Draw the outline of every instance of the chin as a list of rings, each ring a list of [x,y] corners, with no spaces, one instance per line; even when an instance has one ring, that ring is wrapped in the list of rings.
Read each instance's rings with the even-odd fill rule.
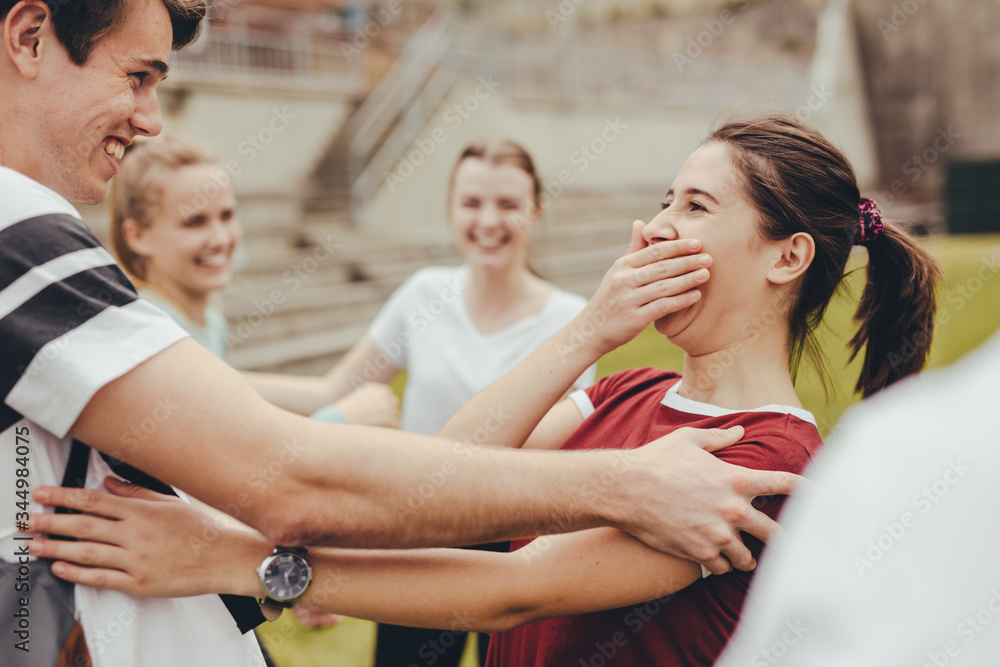
[[[675,337],[681,334],[692,324],[694,317],[693,309],[694,305],[679,311],[665,316],[659,319],[654,321],[654,327],[657,331],[671,340]]]
[[[95,181],[75,184],[75,187],[61,187],[57,184],[47,184],[43,183],[54,190],[72,203],[86,205],[96,205],[102,203],[107,197],[109,189],[108,182],[97,178]]]

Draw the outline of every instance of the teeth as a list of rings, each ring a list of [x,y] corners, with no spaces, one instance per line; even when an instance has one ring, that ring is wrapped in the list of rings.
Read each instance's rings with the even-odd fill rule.
[[[199,258],[197,262],[203,265],[213,267],[224,266],[228,261],[227,255],[216,255],[208,258]]]
[[[503,242],[499,239],[489,239],[477,238],[476,243],[484,247],[491,248],[500,246]]]
[[[124,157],[125,151],[125,145],[114,139],[109,139],[104,142],[104,151],[110,156],[114,157],[118,160],[120,160]]]

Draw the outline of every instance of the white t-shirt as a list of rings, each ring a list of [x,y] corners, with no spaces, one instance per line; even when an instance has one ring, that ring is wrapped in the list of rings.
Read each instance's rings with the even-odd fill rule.
[[[32,501],[15,506],[40,485],[58,486],[62,481],[72,440],[66,434],[97,390],[188,335],[160,310],[140,299],[115,261],[84,224],[71,204],[53,191],[11,169],[0,167],[0,395],[4,396],[0,409],[0,495],[9,505],[0,524],[0,558],[17,564],[19,549],[27,543],[14,525],[19,511],[33,515],[46,510]],[[75,612],[83,626],[94,667],[264,665],[253,634],[242,635],[218,595],[158,600],[75,586]],[[96,451],[92,449],[85,488],[103,490],[102,479],[112,471]],[[13,648],[14,639],[7,637],[2,651],[4,665],[31,665],[31,654]],[[38,628],[28,646],[58,641]],[[17,479],[28,479],[27,488],[17,486]]]
[[[470,320],[463,296],[470,267],[428,267],[417,271],[391,295],[369,328],[369,335],[379,350],[395,367],[407,369],[400,428],[404,430],[436,435],[447,421],[475,395],[527,357],[579,313],[587,302],[581,297],[550,285],[551,296],[540,311],[494,333],[481,334]],[[578,388],[584,388],[594,383],[596,367],[590,367],[573,385]]]
[[[954,366],[902,382],[852,409],[806,474],[816,482],[793,495],[781,517],[786,533],[775,538],[766,550],[736,633],[716,667],[819,667],[868,666],[994,667],[1000,658],[1000,518],[1000,430],[995,419],[1000,401],[1000,333]]]

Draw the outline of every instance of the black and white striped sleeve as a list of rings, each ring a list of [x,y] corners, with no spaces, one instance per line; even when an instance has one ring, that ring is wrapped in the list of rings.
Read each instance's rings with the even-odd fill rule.
[[[78,217],[56,205],[29,212],[28,216],[10,220],[8,207],[0,203],[0,394],[4,397],[0,415],[0,431],[23,415],[57,436],[64,437],[96,390],[188,335],[160,310],[138,299],[133,286],[109,254]]]

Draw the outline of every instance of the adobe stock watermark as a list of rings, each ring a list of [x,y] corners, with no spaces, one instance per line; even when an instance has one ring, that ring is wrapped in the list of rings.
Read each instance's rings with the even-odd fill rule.
[[[353,388],[378,380],[386,370],[396,362],[402,363],[402,353],[413,344],[415,338],[425,333],[435,321],[461,298],[465,288],[464,280],[457,273],[446,280],[437,297],[414,308],[406,318],[406,327],[390,341],[379,341],[380,353],[374,361],[367,360],[361,374],[353,374],[350,379]]]
[[[721,11],[717,18],[705,19],[701,24],[705,27],[694,36],[688,36],[686,47],[681,51],[674,51],[672,57],[678,72],[683,74],[686,67],[691,64],[708,50],[715,42],[736,19],[740,12],[744,11],[751,5],[751,0],[742,0],[742,2],[733,9],[728,8]]]
[[[215,515],[204,519],[201,535],[188,537],[188,546],[196,556],[219,539],[227,528],[231,528],[230,518],[238,520],[242,513],[250,507],[254,501],[254,495],[259,496],[276,480],[283,474],[286,468],[300,458],[306,447],[293,439],[282,442],[278,453],[265,465],[258,468],[248,475],[246,483],[255,494],[240,490],[229,502],[219,505],[218,509],[227,516]]]
[[[120,439],[121,444],[127,447],[129,452],[133,452],[137,448],[158,430],[159,426],[168,420],[180,407],[169,396],[165,398],[157,398],[156,406],[147,417],[140,422],[132,425],[129,431],[121,434]],[[115,458],[120,459],[119,452],[110,454]]]
[[[561,0],[554,12],[552,9],[547,9],[545,13],[546,18],[552,31],[556,31],[561,24],[569,20],[576,12],[588,0]]]
[[[805,103],[796,108],[794,114],[796,119],[800,122],[805,122],[809,119],[827,103],[834,95],[833,91],[827,89],[825,83],[811,86],[809,95]]]
[[[422,509],[452,477],[456,475],[459,469],[458,462],[467,462],[472,456],[473,445],[488,444],[492,436],[499,432],[512,416],[504,411],[503,406],[488,409],[481,425],[453,445],[454,458],[443,461],[438,468],[423,473],[423,481],[408,489],[402,502],[397,502],[392,509],[395,516],[401,524]]]
[[[879,19],[876,24],[883,38],[887,40],[889,35],[900,30],[910,19],[928,0],[904,0],[903,2],[892,5],[892,9],[887,17]]]
[[[212,170],[210,178],[198,188],[190,203],[181,203],[180,212],[182,217],[187,218],[205,209],[209,202],[232,184],[233,179],[241,174],[245,165],[252,163],[291,123],[297,116],[288,111],[287,106],[281,109],[273,108],[271,117],[257,133],[249,135],[237,147],[237,151],[245,160],[229,160],[219,169]]]
[[[789,652],[790,648],[796,645],[808,633],[809,628],[801,623],[800,619],[793,622],[788,620],[780,631],[780,635],[771,644],[754,654],[751,658],[750,663],[751,667],[770,667],[779,663]]]
[[[912,496],[911,503],[918,512],[905,511],[894,521],[883,524],[884,531],[875,538],[869,541],[867,550],[863,554],[854,556],[853,563],[861,576],[883,558],[919,521],[919,517],[928,513],[947,495],[952,488],[962,480],[971,469],[959,460],[950,460],[947,468],[940,477],[922,488]]]
[[[943,300],[944,304],[937,309],[932,320],[925,322],[912,335],[901,338],[899,347],[888,354],[887,360],[894,369],[907,362],[916,354],[930,345],[934,326],[948,323],[956,313],[964,309],[1000,272],[1000,250],[994,250],[991,255],[983,254],[976,273],[950,289]]]
[[[403,183],[436,152],[438,147],[449,139],[449,131],[439,125],[422,138],[416,140],[411,144],[412,148],[404,155],[395,169],[383,175],[390,192],[394,192],[397,186]],[[442,120],[453,133],[481,107],[481,104],[487,100],[502,86],[502,82],[494,80],[493,74],[478,76],[478,84],[474,91],[445,110],[442,115]]]
[[[949,640],[942,646],[940,651],[933,651],[926,654],[927,658],[922,667],[946,667],[952,663],[953,659],[960,656],[963,647],[957,639],[963,640],[966,646],[970,644],[1000,616],[1000,590],[993,588],[990,592],[990,596],[985,602],[982,607],[966,616],[956,627],[954,632],[956,639]]]
[[[903,176],[909,176],[908,182],[914,184],[941,159],[942,155],[950,151],[963,135],[954,132],[951,125],[937,128],[934,138],[928,146],[918,154],[915,154],[902,165],[901,170]],[[892,205],[895,201],[896,197],[905,194],[908,190],[907,182],[901,178],[897,178],[890,183],[889,190],[876,195],[879,202],[887,206]]]
[[[585,507],[597,507],[601,497],[620,482],[621,476],[631,470],[634,465],[629,453],[635,450],[621,450],[616,453],[613,463],[595,479],[589,480],[579,487],[565,514],[559,516],[546,528],[545,532],[517,552],[529,563],[543,554],[551,548],[553,540],[557,534],[566,532],[573,527],[573,518]]]
[[[572,667],[610,667],[616,664],[615,658],[630,642],[632,638],[636,636],[659,616],[674,595],[671,591],[676,590],[677,586],[672,586],[660,581],[655,599],[631,606],[621,619],[621,625],[624,629],[616,630],[605,636],[604,641],[594,641],[593,648],[581,646],[582,650],[591,652],[578,658]]]
[[[253,309],[226,333],[227,344],[232,348],[246,341],[273,315],[278,311],[278,307],[287,300],[286,290],[274,288],[265,297],[257,297],[252,300]],[[297,261],[288,269],[282,273],[281,281],[289,293],[294,293],[303,286],[324,263],[331,258],[341,245],[328,234],[317,239],[318,243],[313,249],[311,254]]]
[[[597,161],[622,135],[629,126],[617,117],[613,119],[605,118],[602,128],[588,141],[579,145],[569,157],[570,164],[576,168],[575,173],[569,169],[562,169],[557,175],[556,179],[545,181],[539,203],[544,209],[563,193],[565,189],[574,183],[578,175],[587,171],[593,163]]]

